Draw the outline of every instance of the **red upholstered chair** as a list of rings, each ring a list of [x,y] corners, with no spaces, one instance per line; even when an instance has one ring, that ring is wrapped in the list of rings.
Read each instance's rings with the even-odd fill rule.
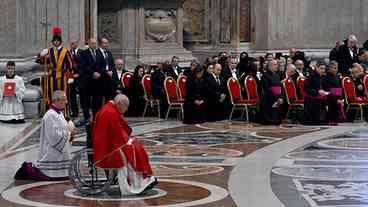
[[[164,82],[165,93],[166,93],[168,104],[169,106],[166,115],[166,120],[167,120],[171,110],[175,109],[180,110],[181,115],[182,113],[182,117],[184,116],[184,112],[183,107],[184,102],[179,98],[177,84],[174,78],[170,77],[167,77]]]
[[[181,101],[185,101],[186,95],[186,89],[187,77],[184,75],[179,75],[178,80],[177,78],[178,83],[176,84],[178,84],[179,94],[179,98]]]
[[[152,95],[152,86],[151,75],[149,74],[145,74],[142,79],[142,83],[144,91],[145,107],[144,106],[143,117],[144,117],[147,111],[148,107],[152,108],[153,110],[156,105],[157,109],[158,117],[160,117],[160,103],[158,99],[154,99]]]
[[[260,99],[259,98],[257,83],[256,79],[252,76],[251,77],[250,75],[245,78],[244,83],[247,94],[247,100],[255,102],[255,104],[258,104]]]
[[[286,118],[287,117],[288,117],[289,112],[293,109],[303,109],[304,107],[304,101],[303,99],[299,99],[297,95],[297,91],[294,83],[292,79],[286,79],[282,81],[283,86],[286,94],[286,98],[289,106],[287,114]]]
[[[365,87],[365,93],[368,94],[368,74],[366,74],[363,79],[364,89]]]
[[[361,99],[357,98],[355,88],[354,82],[348,77],[344,77],[342,82],[345,95],[345,100],[347,104],[347,111],[348,113],[349,109],[356,109],[360,110],[360,117],[362,121],[363,119],[363,107],[367,106],[368,104],[368,100],[366,99]]]
[[[124,88],[128,88],[130,84],[133,77],[133,74],[130,72],[125,72],[122,76],[121,81],[122,85]]]
[[[301,96],[300,99],[304,100],[305,95],[304,88],[306,78],[302,76],[300,76],[297,80],[297,89],[300,93]]]
[[[241,91],[241,87],[238,81],[234,78],[230,78],[227,83],[228,90],[230,95],[230,99],[233,106],[232,105],[232,110],[229,117],[229,120],[231,120],[233,115],[234,111],[238,109],[242,110],[242,113],[241,118],[243,118],[245,112],[246,114],[246,119],[248,123],[249,121],[249,112],[248,107],[256,105],[257,102],[252,100],[244,99],[242,97]]]

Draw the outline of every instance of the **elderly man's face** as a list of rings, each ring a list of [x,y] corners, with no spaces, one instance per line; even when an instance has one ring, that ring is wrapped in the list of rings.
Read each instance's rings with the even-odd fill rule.
[[[79,45],[78,41],[73,40],[73,41],[70,42],[70,48],[73,49],[74,49],[78,48],[78,43]]]
[[[347,43],[348,48],[352,48],[357,47],[357,41],[352,39],[349,39]]]
[[[64,96],[63,97],[59,99],[59,100],[54,103],[57,108],[61,110],[65,109],[67,102],[68,104],[67,98],[68,97]]]
[[[92,38],[89,40],[88,46],[89,44],[89,48],[94,49],[98,48],[97,47],[97,43],[96,39]]]
[[[100,43],[100,47],[104,49],[107,49],[109,47],[109,43],[107,39],[103,38],[102,38]]]
[[[117,70],[119,70],[119,71],[123,69],[124,65],[124,63],[122,59],[118,59],[118,61],[117,59],[115,65]]]
[[[229,64],[230,69],[235,69],[237,65],[237,60],[235,58],[231,58],[228,64]]]

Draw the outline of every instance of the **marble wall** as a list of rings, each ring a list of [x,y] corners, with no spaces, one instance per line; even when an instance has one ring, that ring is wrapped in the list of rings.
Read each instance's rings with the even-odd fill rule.
[[[0,0],[0,57],[8,57],[21,58],[30,57],[34,55],[47,45],[52,36],[51,33],[53,27],[60,26],[63,32],[62,35],[67,45],[70,38],[79,39],[84,44],[84,0],[74,1],[76,0]]]
[[[316,49],[333,47],[335,41],[346,38],[351,33],[355,33],[362,42],[368,38],[368,0],[352,0],[348,1],[344,0],[276,0],[257,0],[254,10],[254,15],[257,20],[253,23],[256,30],[255,35],[257,40],[255,42],[255,49],[283,49],[289,47],[305,48]],[[269,8],[266,10],[262,9],[262,8]]]
[[[16,35],[15,37],[16,29],[16,18],[15,20],[14,15],[16,12],[16,2],[13,0],[1,0],[0,3],[0,50],[1,56],[8,56],[15,55],[15,48],[14,44],[16,41]]]

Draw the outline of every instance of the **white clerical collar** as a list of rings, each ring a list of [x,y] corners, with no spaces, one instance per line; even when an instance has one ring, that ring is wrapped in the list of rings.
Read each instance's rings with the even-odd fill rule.
[[[61,50],[62,48],[62,46],[60,46],[56,49]]]

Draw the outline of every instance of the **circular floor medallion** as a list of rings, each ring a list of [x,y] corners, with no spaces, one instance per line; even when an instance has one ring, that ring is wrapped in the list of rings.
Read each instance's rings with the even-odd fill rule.
[[[318,142],[318,146],[325,148],[336,149],[342,149],[361,150],[368,150],[368,139],[366,138],[340,138],[336,139],[331,139],[325,140]]]

